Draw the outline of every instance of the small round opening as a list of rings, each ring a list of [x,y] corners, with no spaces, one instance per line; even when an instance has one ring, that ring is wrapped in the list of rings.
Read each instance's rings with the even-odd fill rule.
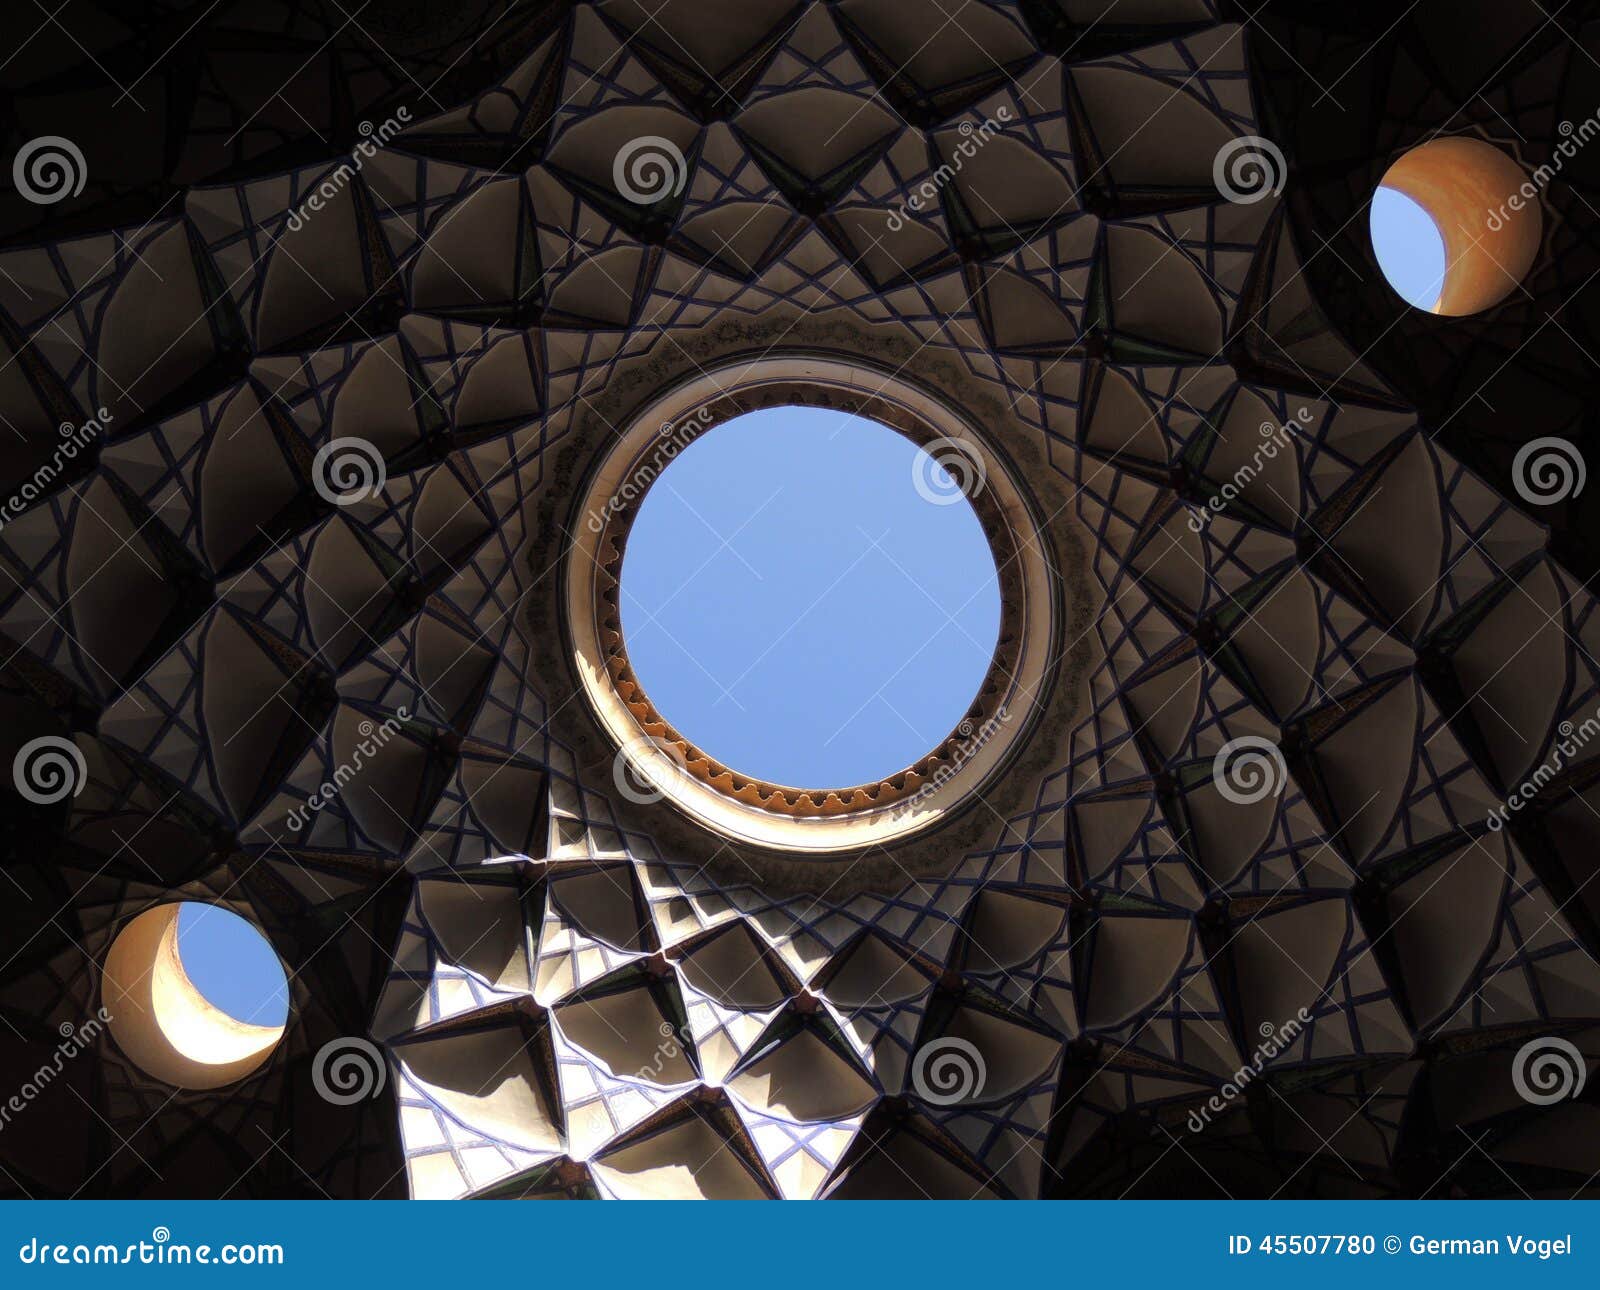
[[[1420,204],[1397,190],[1381,187],[1374,194],[1370,214],[1370,230],[1374,251],[1384,276],[1399,295],[1414,307],[1432,312],[1437,308],[1444,283],[1446,264],[1445,242],[1434,220]]]
[[[104,964],[102,998],[113,1037],[126,1055],[150,1076],[183,1089],[213,1089],[235,1082],[264,1064],[283,1036],[288,1014],[288,984],[281,962],[257,928],[229,910],[199,901],[157,905],[134,918],[117,933]]]
[[[1440,137],[1414,147],[1389,166],[1371,202],[1369,226],[1374,253],[1382,273],[1396,293],[1416,308],[1444,316],[1463,316],[1489,309],[1517,290],[1536,258],[1542,233],[1539,187],[1507,153],[1483,140],[1467,137]]]
[[[926,756],[967,717],[994,659],[1001,616],[1000,588],[991,544],[966,494],[972,483],[905,436],[867,417],[830,409],[783,406],[738,415],[698,437],[664,470],[646,493],[628,536],[620,587],[621,626],[634,675],[664,719],[710,756],[745,776],[801,788],[841,787],[886,779]]]
[[[288,986],[281,962],[263,935],[247,920],[223,907],[194,901],[180,904],[177,922],[178,957],[191,983],[210,1004],[240,1023],[266,1027],[283,1027],[288,1015]]]

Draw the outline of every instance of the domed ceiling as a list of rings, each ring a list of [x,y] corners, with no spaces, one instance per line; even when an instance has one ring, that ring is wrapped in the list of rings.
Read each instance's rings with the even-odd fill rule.
[[[18,1081],[100,1000],[100,967],[117,928],[164,899],[217,900],[257,922],[291,970],[291,1021],[271,1061],[228,1089],[181,1092],[146,1076],[104,1035],[0,1141],[0,1188],[30,1195],[1060,1197],[1567,1194],[1593,1187],[1594,1100],[1530,1101],[1518,1057],[1536,1039],[1599,1054],[1599,629],[1577,520],[1518,496],[1505,472],[1369,352],[1392,322],[1317,286],[1326,267],[1329,170],[1300,179],[1310,107],[1285,126],[1281,59],[1318,41],[1275,14],[1248,24],[1208,0],[609,1],[520,7],[377,5],[353,27],[298,5],[226,5],[158,59],[193,17],[182,6],[136,30],[113,20],[90,44],[113,86],[69,88],[82,57],[42,43],[18,136],[76,135],[88,157],[86,191],[58,209],[15,206],[0,259],[0,414],[14,434],[3,486],[32,495],[0,524],[0,698],[11,745],[69,740],[83,762],[72,793],[8,796],[0,1005]],[[962,824],[858,863],[731,864],[714,837],[620,792],[611,761],[567,735],[579,695],[555,685],[563,626],[544,613],[577,491],[610,432],[659,388],[740,354],[846,356],[931,388],[975,420],[1035,494],[1076,600],[1055,669],[1070,697]],[[1528,278],[1531,296],[1476,322],[1474,353],[1427,352],[1455,376],[1571,281],[1551,268],[1559,231]],[[350,1051],[374,1057],[362,1088],[329,1092],[330,1063]],[[122,163],[97,158],[92,119],[119,111]],[[1353,146],[1376,179],[1393,143]]]

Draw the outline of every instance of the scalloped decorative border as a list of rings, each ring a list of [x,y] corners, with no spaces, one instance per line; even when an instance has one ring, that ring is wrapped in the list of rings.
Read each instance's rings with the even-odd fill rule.
[[[628,657],[620,616],[619,589],[627,538],[649,486],[613,512],[599,541],[602,555],[596,575],[597,617],[605,666],[617,692],[645,734],[671,753],[686,773],[736,802],[796,818],[837,816],[887,805],[913,795],[937,779],[940,769],[958,766],[957,754],[964,741],[1000,715],[1009,680],[1017,671],[1022,644],[1021,576],[1016,566],[1016,541],[989,488],[978,488],[968,497],[992,550],[1000,586],[1001,618],[995,651],[980,687],[963,718],[937,746],[912,765],[878,781],[837,788],[798,788],[744,775],[711,756],[671,725],[650,700]],[[823,408],[867,417],[924,446],[949,436],[952,428],[933,425],[900,404],[868,392],[780,379],[730,392],[705,406],[705,415],[684,426],[675,439],[683,447],[718,426],[751,412],[785,405]]]

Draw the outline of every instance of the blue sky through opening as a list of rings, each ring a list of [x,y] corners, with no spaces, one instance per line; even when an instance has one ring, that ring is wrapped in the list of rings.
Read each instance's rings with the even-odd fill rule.
[[[1001,603],[993,557],[975,512],[963,497],[937,505],[915,487],[919,468],[952,491],[950,481],[909,439],[868,419],[828,410],[785,407],[746,414],[697,438],[655,481],[640,507],[624,558],[621,587],[622,628],[635,672],[663,717],[710,755],[743,774],[797,787],[837,787],[875,780],[905,768],[936,746],[965,715],[986,673],[997,638]]]
[[[284,1024],[288,1009],[287,983],[280,960],[258,930],[243,918],[222,907],[198,902],[186,902],[180,907],[177,930],[179,957],[191,982],[210,1003],[237,1020],[266,1027]]]
[[[1443,286],[1446,264],[1446,253],[1443,239],[1434,221],[1425,209],[1409,197],[1394,189],[1379,187],[1374,194],[1369,217],[1370,233],[1375,254],[1383,274],[1397,294],[1415,307],[1431,311],[1438,302]]]

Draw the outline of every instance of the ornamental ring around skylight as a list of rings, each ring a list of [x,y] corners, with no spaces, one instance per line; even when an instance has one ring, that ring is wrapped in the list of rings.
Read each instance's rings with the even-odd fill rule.
[[[1047,538],[1041,514],[1060,513],[1061,499],[1032,497],[984,421],[1005,418],[967,416],[932,387],[853,356],[790,353],[777,357],[740,358],[692,371],[632,408],[592,467],[565,528],[568,543],[559,605],[576,682],[612,753],[611,783],[599,788],[636,807],[664,803],[732,845],[814,858],[895,846],[965,816],[971,833],[993,832],[1004,818],[996,789],[1042,722],[1058,733],[1069,728],[1077,684],[1061,685],[1063,660],[1076,655],[1067,638],[1069,612],[1057,548]],[[784,785],[761,781],[715,759],[665,720],[630,666],[619,606],[621,566],[633,520],[648,489],[678,454],[700,435],[744,413],[782,405],[819,406],[873,419],[917,442],[970,502],[991,545],[1000,585],[1001,615],[997,646],[980,689],[955,729],[913,764],[876,782],[847,785]],[[797,586],[816,571],[795,568]],[[1041,453],[1038,474],[1053,477]],[[1065,532],[1071,527],[1060,518],[1049,527]]]

